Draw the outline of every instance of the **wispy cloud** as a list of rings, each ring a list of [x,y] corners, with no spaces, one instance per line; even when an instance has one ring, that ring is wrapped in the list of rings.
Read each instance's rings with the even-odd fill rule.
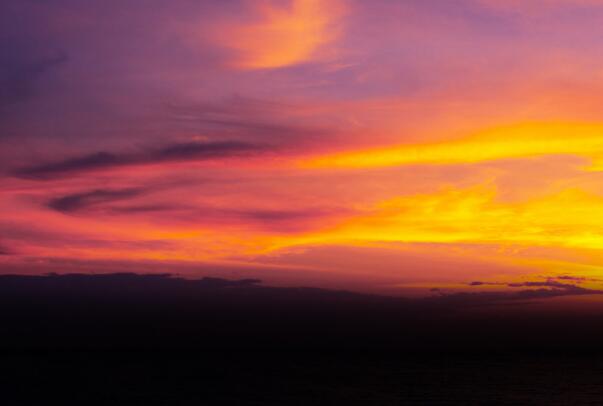
[[[302,166],[308,168],[375,168],[393,166],[425,164],[436,165],[477,163],[481,162],[514,158],[527,158],[546,155],[574,155],[593,160],[597,164],[603,158],[598,151],[603,147],[603,126],[599,124],[569,123],[530,123],[512,126],[506,126],[484,131],[466,138],[439,142],[404,145],[393,145],[389,147],[365,149],[358,151],[342,152],[304,159]]]
[[[337,38],[338,32],[337,22],[342,13],[343,1],[299,0],[292,0],[288,6],[279,2],[268,0],[262,0],[255,2],[249,2],[254,6],[255,20],[241,24],[226,24],[220,27],[221,31],[229,32],[220,39],[224,45],[237,51],[238,57],[234,64],[237,68],[246,69],[256,69],[279,68],[310,61],[316,57],[321,48],[328,45]]]
[[[130,188],[128,189],[112,190],[104,189],[98,189],[81,193],[73,194],[52,199],[46,204],[52,209],[63,212],[76,212],[93,206],[110,203],[116,201],[127,199],[134,197],[139,196],[145,192],[145,189],[139,188]]]
[[[293,103],[290,104],[276,101],[245,97],[235,95],[216,102],[183,103],[171,102],[165,104],[165,112],[168,120],[204,133],[209,134],[213,137],[236,137],[236,139],[252,139],[256,142],[268,142],[279,145],[299,145],[320,139],[333,134],[336,130],[310,122],[317,118],[312,112],[311,106]]]
[[[222,141],[201,143],[197,142],[171,144],[162,148],[143,152],[118,154],[103,151],[50,163],[22,168],[14,171],[14,175],[25,178],[44,180],[77,175],[83,173],[120,167],[138,165],[145,165],[157,163],[213,160],[237,157],[246,157],[264,153],[269,150],[268,146],[236,141]]]
[[[310,229],[325,223],[331,223],[337,219],[350,214],[350,210],[321,207],[312,207],[293,209],[253,207],[255,206],[241,202],[240,207],[228,207],[210,206],[192,201],[187,203],[175,201],[168,193],[156,193],[160,189],[151,187],[140,187],[136,188],[112,189],[94,189],[52,198],[46,204],[48,208],[62,213],[95,216],[145,216],[152,214],[158,215],[161,223],[188,224],[193,223],[198,226],[229,227],[269,230],[273,232],[292,232]],[[143,200],[149,193],[155,193],[155,198],[150,202]]]
[[[560,282],[559,280],[564,281],[584,282],[589,280],[589,278],[575,277],[560,276],[556,277],[550,277],[543,281],[505,282],[491,282],[473,281],[467,285],[476,287],[483,286],[502,286],[512,288],[530,288],[530,289],[511,292],[489,292],[483,293],[487,297],[491,294],[493,298],[502,299],[506,298],[511,300],[522,299],[543,298],[563,296],[599,294],[603,294],[603,290],[585,288],[573,283]]]

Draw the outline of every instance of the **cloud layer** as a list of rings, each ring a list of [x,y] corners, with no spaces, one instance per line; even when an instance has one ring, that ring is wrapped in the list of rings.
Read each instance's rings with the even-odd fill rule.
[[[213,160],[236,157],[247,156],[260,153],[267,149],[263,146],[250,144],[242,142],[225,141],[223,142],[201,143],[194,142],[169,145],[159,149],[136,153],[124,154],[116,154],[103,151],[51,163],[22,168],[15,171],[15,175],[23,177],[42,180],[68,176],[72,176],[91,171],[106,170],[121,167],[177,162]]]
[[[432,291],[490,293],[490,289],[545,289],[559,294],[601,290],[603,208],[603,96],[599,53],[603,5],[596,1],[503,2],[490,0],[426,1],[294,0],[152,1],[144,7],[115,0],[31,2],[13,0],[0,4],[0,51],[0,230],[2,241],[0,268],[38,271],[54,261],[65,261],[78,268],[101,261],[204,269],[219,265],[240,271],[251,268],[269,282],[306,281],[310,284],[392,294],[433,295]],[[541,274],[557,279],[543,282]]]

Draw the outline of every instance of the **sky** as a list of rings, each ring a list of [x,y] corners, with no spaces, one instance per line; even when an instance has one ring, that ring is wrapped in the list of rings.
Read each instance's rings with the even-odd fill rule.
[[[399,295],[432,295],[436,292],[511,290],[527,286],[555,287],[566,280],[590,291],[603,286],[603,168],[603,1],[597,0],[213,0],[138,1],[8,0],[0,4],[0,272],[36,274],[51,272],[171,272],[186,277],[254,277],[274,286],[315,286]]]

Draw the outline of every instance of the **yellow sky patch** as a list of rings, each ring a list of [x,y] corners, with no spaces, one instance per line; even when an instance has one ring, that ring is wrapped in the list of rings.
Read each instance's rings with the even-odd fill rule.
[[[523,158],[547,155],[575,155],[590,159],[593,163],[592,169],[597,169],[603,157],[603,124],[595,123],[528,123],[491,129],[464,138],[430,143],[397,145],[381,148],[374,148],[323,155],[303,159],[300,164],[303,168],[371,168],[420,164],[452,164],[475,163],[510,158]]]

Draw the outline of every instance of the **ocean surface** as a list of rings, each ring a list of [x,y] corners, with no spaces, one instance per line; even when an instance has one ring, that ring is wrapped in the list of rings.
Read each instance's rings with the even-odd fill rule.
[[[3,405],[274,405],[552,405],[603,405],[603,364],[602,357],[588,354],[571,355],[551,354],[457,354],[451,355],[388,353],[239,352],[235,351],[157,352],[37,352],[5,353],[1,358],[5,377],[1,384]]]

